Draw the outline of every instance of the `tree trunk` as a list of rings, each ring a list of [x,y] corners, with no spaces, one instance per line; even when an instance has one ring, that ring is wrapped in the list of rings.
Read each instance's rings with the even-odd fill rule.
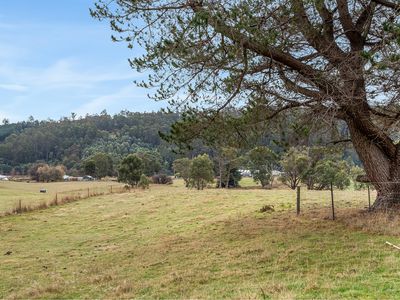
[[[223,175],[222,166],[223,166],[222,159],[223,158],[219,157],[219,188],[222,188],[222,173]]]
[[[400,163],[399,146],[397,146],[397,152],[393,155],[388,155],[380,145],[373,139],[366,136],[360,128],[356,125],[354,120],[346,120],[350,131],[353,144],[364,166],[365,171],[369,179],[370,183],[374,186],[377,191],[377,197],[372,207],[373,210],[383,210],[400,209]]]
[[[227,175],[226,179],[225,188],[228,189],[229,187],[230,171],[230,165],[228,162],[227,166],[227,170],[226,168]]]
[[[394,183],[380,184],[384,186],[377,190],[377,197],[372,207],[372,209],[377,210],[381,210],[385,211],[389,210],[396,209],[400,210],[400,183],[398,182],[392,182]]]

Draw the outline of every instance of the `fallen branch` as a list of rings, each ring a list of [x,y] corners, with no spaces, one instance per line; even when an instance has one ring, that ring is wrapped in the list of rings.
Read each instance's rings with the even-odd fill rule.
[[[386,244],[387,244],[397,249],[398,250],[400,250],[400,247],[393,244],[387,241],[386,240]]]

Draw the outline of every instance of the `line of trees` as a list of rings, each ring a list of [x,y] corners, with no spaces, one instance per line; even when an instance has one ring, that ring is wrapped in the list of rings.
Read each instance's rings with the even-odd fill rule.
[[[199,155],[192,159],[186,158],[176,159],[173,164],[175,175],[181,177],[184,181],[186,187],[194,187],[202,189],[216,177],[218,182],[217,187],[237,187],[241,177],[239,173],[235,179],[235,173],[239,172],[238,168],[244,169],[248,168],[254,181],[260,184],[264,188],[271,188],[275,179],[278,179],[292,189],[295,189],[299,184],[305,184],[309,190],[319,190],[328,189],[332,185],[339,189],[347,189],[352,183],[355,189],[367,188],[365,184],[356,182],[356,178],[364,173],[363,169],[341,158],[337,149],[317,146],[313,147],[293,147],[280,156],[267,147],[263,146],[258,146],[241,156],[233,155],[235,164],[230,163],[231,167],[221,172],[220,166],[213,163],[207,154]],[[234,184],[224,185],[231,180],[237,180]],[[230,178],[220,175],[225,173],[230,174]]]

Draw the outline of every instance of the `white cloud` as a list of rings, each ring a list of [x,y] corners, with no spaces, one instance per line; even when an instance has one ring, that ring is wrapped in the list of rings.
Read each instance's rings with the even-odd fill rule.
[[[77,61],[70,59],[62,59],[45,69],[36,76],[32,76],[32,82],[38,86],[44,83],[47,88],[64,86],[79,87],[83,87],[106,81],[115,81],[132,79],[135,77],[135,73],[130,70],[123,72],[117,67],[112,70],[106,69],[97,69],[85,70]]]
[[[67,59],[62,59],[57,61],[53,64],[45,68],[26,68],[7,66],[0,66],[0,80],[11,82],[19,82],[19,84],[1,84],[0,88],[17,91],[32,89],[41,89],[45,90],[52,89],[56,89],[62,87],[89,87],[99,83],[104,82],[127,80],[132,80],[139,75],[126,67],[126,65],[116,66],[112,69],[104,68],[86,70],[77,60]]]
[[[114,105],[118,103],[137,100],[146,100],[146,96],[142,95],[138,95],[137,90],[133,84],[131,84],[122,88],[115,93],[110,94],[97,97],[89,101],[83,105],[76,109],[77,115],[82,116],[89,114],[94,114],[99,112],[105,109],[107,109]]]

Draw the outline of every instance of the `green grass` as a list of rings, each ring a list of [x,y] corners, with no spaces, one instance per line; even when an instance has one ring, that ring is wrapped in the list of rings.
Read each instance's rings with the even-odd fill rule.
[[[0,298],[253,298],[257,299],[274,298],[396,298],[400,293],[400,278],[399,274],[400,252],[384,244],[386,240],[400,244],[398,236],[362,231],[349,224],[349,220],[357,220],[362,217],[353,213],[366,205],[365,192],[336,192],[338,221],[329,220],[330,212],[325,202],[329,203],[328,192],[304,192],[303,213],[299,218],[294,215],[295,192],[288,190],[272,190],[252,189],[226,190],[210,189],[202,191],[186,190],[179,181],[172,186],[151,186],[150,190],[96,197],[45,210],[0,218]],[[274,205],[275,212],[260,214],[259,209],[265,204]],[[10,250],[12,255],[2,255]]]
[[[115,187],[122,185],[116,182],[99,181],[87,182],[67,182],[45,183],[31,183],[7,181],[0,181],[0,214],[10,210],[18,205],[21,199],[22,205],[36,205],[42,202],[48,202],[55,198],[56,192],[60,197],[77,195],[86,196],[88,192],[88,187],[90,193],[95,193],[109,192],[111,184]],[[40,189],[46,189],[48,193],[40,193]]]

